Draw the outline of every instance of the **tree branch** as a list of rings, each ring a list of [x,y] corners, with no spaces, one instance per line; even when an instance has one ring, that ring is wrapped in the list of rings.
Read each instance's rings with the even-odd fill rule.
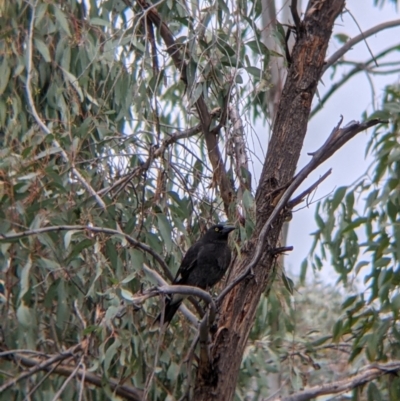
[[[32,365],[32,369],[31,369],[8,381],[1,386],[0,387],[0,394],[6,390],[11,387],[15,386],[18,382],[31,376],[41,370],[45,370],[55,363],[62,361],[73,356],[77,352],[81,350],[82,348],[81,344],[77,344],[66,351],[43,361],[38,361]],[[19,357],[20,360],[25,357]]]
[[[32,7],[32,11],[29,29],[27,48],[27,66],[26,89],[28,104],[31,110],[31,112],[36,122],[45,134],[48,135],[52,133],[42,120],[37,112],[34,102],[31,90],[32,64],[33,43],[32,45],[33,38],[34,24],[37,1]],[[106,210],[106,206],[104,202],[92,187],[75,167],[72,161],[69,159],[67,154],[56,139],[52,139],[52,143],[55,148],[59,148],[64,162],[71,164],[71,169],[74,175],[77,179],[84,187],[88,191],[90,195],[94,197],[99,206],[104,210]]]
[[[167,148],[172,144],[177,142],[178,140],[191,137],[196,135],[201,132],[201,124],[197,124],[197,125],[186,130],[182,131],[178,131],[169,135],[162,143],[158,148],[155,147],[150,150],[148,159],[142,165],[135,167],[132,171],[113,183],[113,184],[106,188],[104,188],[97,193],[102,196],[103,196],[112,191],[117,187],[124,186],[131,181],[134,177],[138,175],[145,170],[149,168],[152,161],[156,158],[162,157]]]
[[[349,40],[337,51],[327,60],[323,69],[323,73],[331,66],[341,58],[351,47],[360,42],[366,39],[366,38],[386,29],[394,27],[400,26],[400,20],[392,20],[394,21],[389,21],[378,25],[360,34]]]
[[[313,184],[299,195],[288,202],[288,208],[291,209],[298,204],[302,202],[304,198],[317,188],[319,184],[323,181],[331,174],[332,170],[333,169],[330,169],[323,175]]]
[[[37,358],[30,358],[22,356],[16,350],[13,357],[21,364],[27,367],[33,368],[9,382],[0,387],[0,391],[3,391],[16,383],[15,380],[20,380],[30,376],[39,371],[49,371],[53,370],[54,373],[64,376],[70,377],[76,368],[77,367],[66,365],[60,365],[55,368],[51,366],[55,363],[66,359],[74,355],[77,351],[81,350],[81,344],[71,347],[68,351],[52,357],[44,361]],[[127,400],[132,401],[145,401],[141,390],[129,385],[122,385],[117,379],[108,379],[107,383],[112,391],[117,395],[123,397]],[[85,371],[87,369],[78,369],[74,375],[87,383],[91,384],[99,388],[103,388],[104,384],[103,382],[104,378],[93,373]],[[4,388],[7,384],[9,387]]]
[[[27,230],[22,232],[16,233],[0,234],[0,242],[5,241],[10,241],[29,236],[36,235],[48,232],[67,231],[74,230],[79,231],[83,231],[85,230],[96,233],[102,233],[112,235],[122,236],[133,246],[142,250],[150,255],[158,262],[168,279],[172,281],[174,278],[163,258],[149,246],[138,241],[129,235],[117,230],[108,228],[85,225],[65,225],[61,226],[52,226],[31,230]]]
[[[296,30],[299,31],[301,22],[300,17],[298,11],[297,4],[297,0],[292,0],[291,3],[290,7],[292,16],[296,27]],[[287,29],[290,31],[290,28]]]
[[[219,187],[222,200],[223,198],[225,212],[229,217],[229,206],[233,199],[234,193],[234,189],[226,172],[222,157],[218,145],[218,135],[209,131],[210,125],[212,120],[212,116],[207,107],[203,94],[201,94],[195,104],[196,108],[207,147],[209,159],[213,168],[214,176]],[[167,48],[166,50],[172,59],[176,68],[180,73],[181,80],[188,86],[188,80],[187,76],[186,63],[183,58],[180,47],[176,43],[171,31],[165,22],[163,22],[156,9],[149,7],[145,0],[138,0],[138,2],[143,9],[146,16],[159,30],[161,36]],[[129,0],[125,0],[125,4],[129,4]]]
[[[356,63],[355,67],[342,77],[338,82],[334,83],[321,99],[319,99],[318,103],[310,113],[310,119],[320,110],[322,109],[324,105],[331,96],[342,86],[353,76],[359,72],[365,71],[370,64],[374,62],[374,60],[378,60],[391,52],[399,49],[399,45],[395,45],[381,52],[373,59],[372,58],[364,63]]]
[[[400,361],[394,361],[384,364],[373,363],[365,367],[363,371],[349,378],[322,385],[312,387],[289,396],[276,398],[271,401],[307,401],[323,395],[337,394],[349,391],[359,386],[363,385],[384,375],[390,373],[396,373],[400,371]]]
[[[361,123],[353,121],[348,124],[343,128],[339,128],[343,119],[342,116],[339,122],[321,148],[315,152],[309,153],[312,157],[312,159],[308,165],[302,170],[298,174],[295,179],[303,173],[303,170],[308,170],[307,175],[313,170],[334,154],[340,148],[357,134],[371,127],[386,121],[378,119],[374,119]]]
[[[209,305],[210,309],[210,315],[215,317],[216,313],[216,307],[212,297],[208,292],[198,287],[189,286],[183,285],[164,285],[157,288],[158,292],[166,294],[178,294],[190,296],[189,295],[195,296],[201,299]]]
[[[143,269],[146,273],[151,275],[157,282],[160,286],[165,286],[169,284],[155,271],[151,269],[145,264],[143,264]],[[189,321],[195,326],[198,324],[198,318],[182,303],[179,308],[180,310]],[[188,297],[188,300],[192,302],[196,309],[199,313],[203,311],[198,310],[200,308],[197,302],[190,297]]]
[[[162,282],[161,286],[149,290],[134,298],[132,303],[138,304],[142,303],[149,298],[157,296],[161,294],[179,294],[187,296],[193,296],[199,298],[208,304],[210,308],[209,315],[209,320],[211,325],[215,319],[216,313],[216,307],[213,299],[210,294],[206,291],[198,287],[191,286],[185,285],[169,285],[163,280],[159,276],[158,281]],[[190,312],[189,312],[191,316],[188,316],[189,320],[198,325],[199,320]],[[154,272],[150,268],[146,266],[144,270],[148,272],[154,276]]]

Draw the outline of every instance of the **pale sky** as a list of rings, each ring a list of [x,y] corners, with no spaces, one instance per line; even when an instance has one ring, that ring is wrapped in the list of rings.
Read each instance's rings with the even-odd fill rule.
[[[360,73],[351,79],[331,97],[324,108],[314,117],[310,123],[306,139],[298,166],[298,169],[304,166],[310,159],[306,152],[316,151],[325,140],[339,120],[341,114],[344,118],[343,126],[352,120],[361,120],[361,113],[366,110],[373,111],[373,106],[370,85],[365,73]],[[316,199],[325,196],[339,186],[351,184],[364,173],[373,160],[364,158],[366,145],[372,133],[372,129],[365,133],[360,133],[320,167],[307,180],[302,188],[307,188],[331,167],[333,172],[319,187],[315,196]],[[307,256],[312,243],[311,233],[317,228],[314,220],[315,204],[294,213],[290,226],[287,245],[294,245],[294,250],[287,256],[285,266],[290,274],[299,274],[301,261]],[[388,0],[382,9],[373,6],[373,0],[349,0],[345,3],[362,29],[366,30],[385,21],[399,19],[400,15]],[[400,35],[400,27],[388,29],[367,39],[368,44],[373,54],[377,54],[382,50],[398,42]],[[336,22],[334,33],[346,33],[350,38],[359,34],[359,29],[348,13]],[[400,74],[387,76],[373,76],[375,92],[379,104],[385,85],[400,81]],[[357,61],[365,61],[371,58],[365,42],[361,42],[345,55],[346,60]],[[320,277],[330,282],[335,281],[337,277],[329,267],[324,267]],[[332,40],[328,52],[328,57],[341,46],[337,41]],[[326,88],[330,88],[331,80],[329,71],[322,77]],[[320,83],[318,89],[320,93],[324,93],[324,86]],[[335,81],[340,77],[342,73],[336,73]],[[399,57],[397,52],[392,58]]]

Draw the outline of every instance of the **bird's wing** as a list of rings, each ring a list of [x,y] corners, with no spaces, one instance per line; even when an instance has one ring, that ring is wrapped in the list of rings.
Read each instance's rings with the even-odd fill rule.
[[[197,260],[207,264],[214,265],[220,269],[225,271],[229,267],[231,255],[231,252],[229,248],[226,244],[221,244],[209,243],[204,245],[199,251],[197,256]]]
[[[184,257],[179,268],[175,278],[173,282],[175,284],[182,283],[180,284],[185,284],[187,278],[190,273],[195,267],[197,263],[197,258],[199,253],[205,245],[200,241],[198,241],[189,248]]]

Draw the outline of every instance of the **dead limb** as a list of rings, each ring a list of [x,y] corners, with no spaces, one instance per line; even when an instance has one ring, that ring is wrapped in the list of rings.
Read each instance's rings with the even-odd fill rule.
[[[240,275],[231,282],[220,294],[215,301],[218,306],[227,294],[250,274],[257,265],[267,245],[267,237],[273,222],[287,205],[291,196],[294,192],[307,177],[313,171],[321,164],[336,152],[341,147],[358,133],[382,122],[379,118],[362,123],[352,122],[343,128],[339,128],[343,118],[341,118],[338,124],[333,130],[326,141],[319,150],[310,154],[313,156],[311,160],[293,179],[291,183],[277,203],[273,211],[260,231],[253,258]]]

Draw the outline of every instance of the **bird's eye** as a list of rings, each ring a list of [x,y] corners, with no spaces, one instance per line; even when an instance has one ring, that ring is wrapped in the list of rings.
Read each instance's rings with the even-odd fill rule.
[[[219,228],[217,226],[215,229],[216,232],[219,232]]]

